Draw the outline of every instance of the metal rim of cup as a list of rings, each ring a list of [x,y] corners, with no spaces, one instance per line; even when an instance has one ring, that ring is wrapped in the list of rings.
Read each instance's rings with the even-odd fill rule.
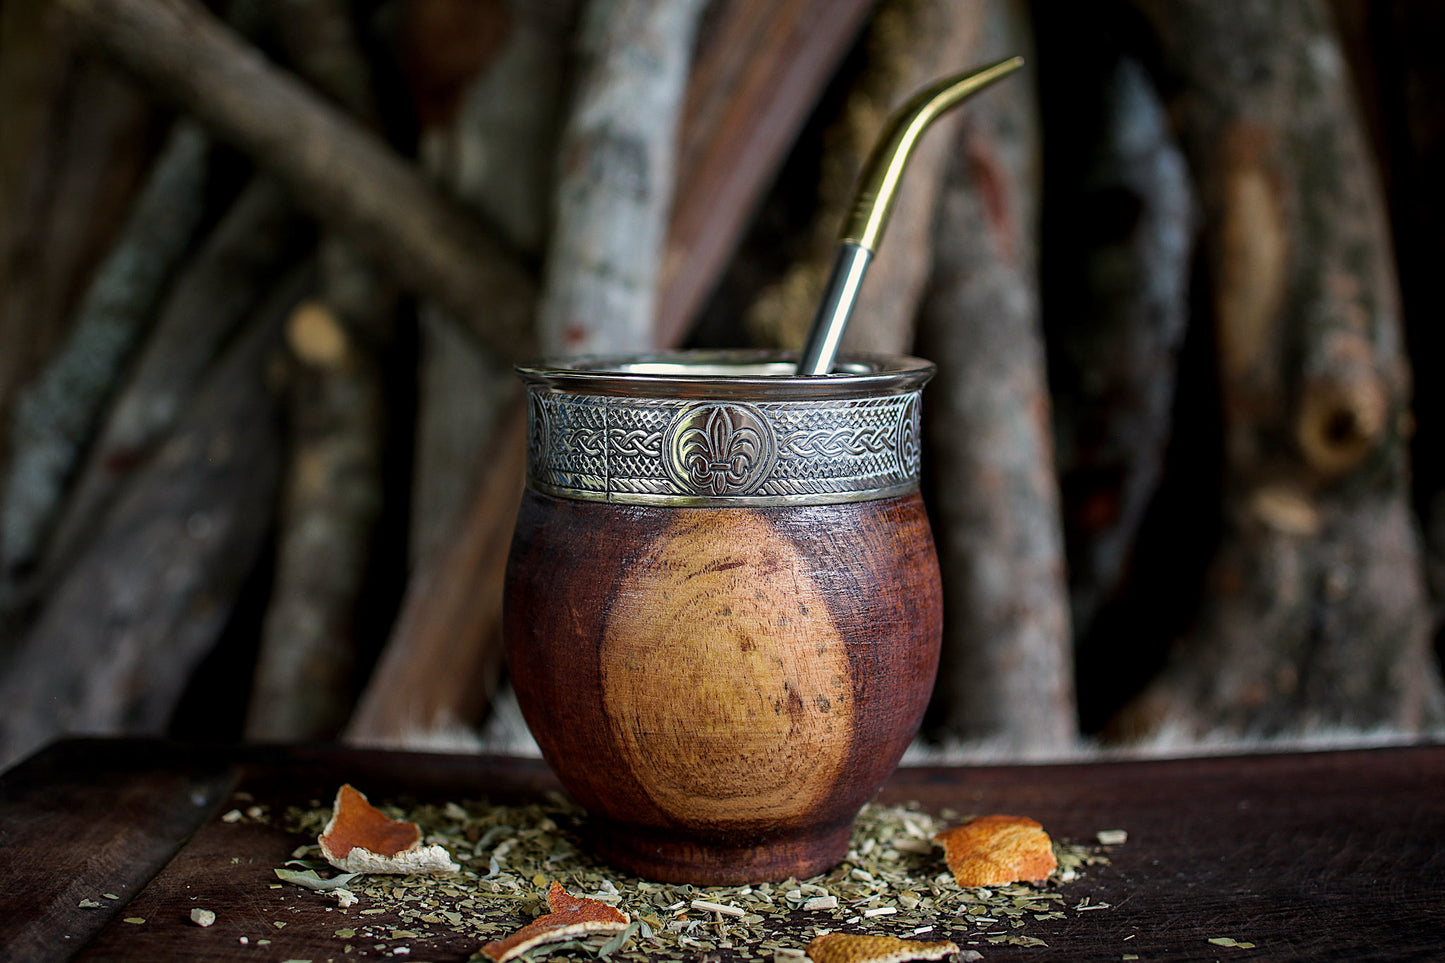
[[[828,375],[801,376],[794,373],[795,356],[779,352],[730,350],[669,352],[633,356],[583,357],[521,364],[516,369],[529,390],[528,485],[538,492],[566,498],[616,503],[685,506],[751,507],[856,502],[916,492],[919,478],[919,393],[935,369],[932,363],[907,356],[849,355]]]
[[[741,349],[660,352],[632,355],[598,355],[539,360],[515,366],[524,383],[596,394],[628,394],[731,397],[755,396],[764,391],[771,398],[833,398],[918,390],[931,378],[936,367],[930,362],[910,356],[855,353],[841,357],[834,371],[824,375],[796,375],[796,354],[778,351]]]

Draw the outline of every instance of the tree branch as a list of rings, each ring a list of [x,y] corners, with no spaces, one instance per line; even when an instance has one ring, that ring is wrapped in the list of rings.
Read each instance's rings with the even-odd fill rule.
[[[938,535],[945,613],[939,699],[946,734],[1032,756],[1067,751],[1076,737],[1072,645],[1038,292],[1037,180],[1040,127],[1031,83],[1021,74],[974,102],[965,116],[935,227],[934,276],[919,316],[924,350],[940,367],[924,407],[927,454],[936,491],[929,504]],[[986,58],[1001,57],[1027,45],[1028,20],[1022,3],[991,3]]]
[[[529,351],[536,283],[525,268],[473,219],[431,189],[409,164],[295,78],[268,62],[193,0],[62,0],[88,35],[117,60],[207,126],[217,138],[237,146],[289,188],[298,204],[328,227],[356,243],[406,287],[435,299],[499,353],[514,358]]]
[[[642,352],[655,347],[654,310],[668,213],[673,200],[676,130],[684,95],[696,24],[703,5],[699,0],[591,0],[584,9],[581,26],[582,70],[559,149],[561,161],[556,191],[556,222],[549,249],[539,312],[539,338],[546,354]]]

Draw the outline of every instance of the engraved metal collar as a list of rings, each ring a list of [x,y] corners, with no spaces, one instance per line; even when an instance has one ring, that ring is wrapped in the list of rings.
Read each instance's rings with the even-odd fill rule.
[[[755,506],[837,503],[888,497],[915,491],[919,479],[920,391],[935,369],[931,363],[910,357],[850,355],[830,375],[796,376],[793,356],[771,351],[665,352],[643,357],[585,357],[517,366],[528,391],[528,484],[537,491],[568,498],[626,503],[695,506]]]

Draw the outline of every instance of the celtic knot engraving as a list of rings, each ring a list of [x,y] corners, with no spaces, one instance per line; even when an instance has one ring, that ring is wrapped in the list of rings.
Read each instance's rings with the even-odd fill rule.
[[[638,398],[534,390],[531,394],[529,479],[542,491],[571,497],[653,504],[783,504],[824,503],[885,496],[916,487],[919,468],[918,392],[874,398],[737,401],[728,399]]]
[[[880,426],[873,427],[799,432],[784,439],[782,452],[785,457],[806,457],[852,455],[859,455],[890,450],[895,442],[895,433],[890,426]]]
[[[777,449],[771,426],[760,412],[750,406],[716,403],[698,405],[682,412],[668,429],[666,444],[668,474],[683,490],[716,496],[745,494],[753,490],[764,479],[776,457]]]
[[[624,431],[614,429],[612,433],[615,454],[658,457],[661,449],[661,432],[636,429]]]
[[[556,444],[576,453],[594,457],[603,457],[606,452],[606,442],[603,430],[584,427],[559,427],[552,431]]]

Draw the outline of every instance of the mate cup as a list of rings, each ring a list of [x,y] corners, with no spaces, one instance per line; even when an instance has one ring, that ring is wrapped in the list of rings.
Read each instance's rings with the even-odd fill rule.
[[[921,389],[934,371],[931,363],[910,357],[844,356],[829,375],[796,375],[796,354],[724,351],[574,359],[518,367],[528,393],[528,477],[509,557],[503,622],[511,675],[526,720],[552,770],[589,815],[590,844],[615,868],[652,879],[711,885],[803,878],[828,870],[846,854],[853,818],[892,772],[917,729],[932,691],[939,655],[942,605],[937,560],[919,487]]]

